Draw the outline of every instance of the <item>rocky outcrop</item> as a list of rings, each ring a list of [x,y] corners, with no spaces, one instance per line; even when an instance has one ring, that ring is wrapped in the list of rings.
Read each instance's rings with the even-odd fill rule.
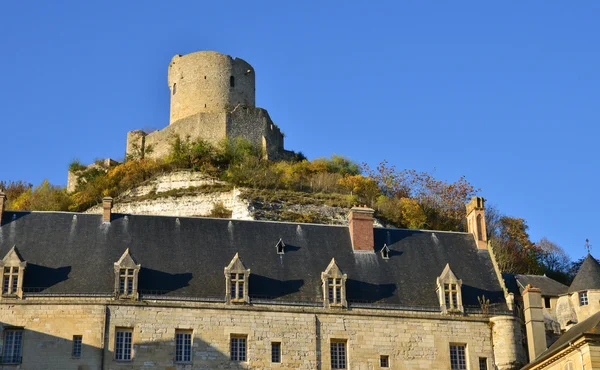
[[[350,206],[342,195],[320,195],[286,191],[266,190],[256,191],[256,190],[234,187],[229,183],[209,177],[202,173],[182,170],[160,175],[120,195],[114,202],[112,211],[116,213],[173,216],[183,217],[210,216],[216,204],[221,205],[231,212],[231,219],[261,220],[348,225],[347,216]],[[101,204],[86,210],[87,213],[102,213]],[[376,219],[375,224],[381,225]]]

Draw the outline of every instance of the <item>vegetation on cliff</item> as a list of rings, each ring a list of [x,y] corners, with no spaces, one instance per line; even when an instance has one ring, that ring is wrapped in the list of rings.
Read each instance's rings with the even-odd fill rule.
[[[454,182],[437,179],[432,173],[415,171],[411,169],[399,170],[384,160],[374,169],[365,164],[360,165],[344,157],[335,155],[330,158],[318,158],[308,162],[301,153],[292,161],[266,161],[262,151],[244,139],[225,140],[216,145],[205,142],[176,137],[172,139],[170,155],[165,159],[130,158],[124,163],[105,170],[100,164],[86,167],[74,160],[68,168],[79,177],[76,190],[68,194],[65,188],[50,184],[47,180],[35,187],[23,181],[6,183],[0,182],[8,197],[8,210],[83,211],[99,203],[104,196],[118,197],[125,191],[138,186],[156,175],[179,169],[188,169],[201,172],[247,190],[243,194],[246,198],[266,202],[279,201],[289,204],[328,205],[347,208],[355,204],[367,205],[375,209],[377,217],[384,222],[397,227],[454,231],[465,231],[465,204],[478,190],[463,177]],[[503,215],[492,205],[486,209],[487,232],[501,269],[506,272],[535,274],[544,272],[566,283],[572,275],[570,261],[562,249],[545,238],[536,243],[530,241],[525,220]],[[301,213],[284,209],[277,219],[298,222],[327,222],[319,214],[312,212]],[[214,217],[230,217],[231,213],[220,204],[215,206],[212,213]],[[167,196],[177,196],[178,191],[171,191]],[[186,193],[200,189],[186,189]]]

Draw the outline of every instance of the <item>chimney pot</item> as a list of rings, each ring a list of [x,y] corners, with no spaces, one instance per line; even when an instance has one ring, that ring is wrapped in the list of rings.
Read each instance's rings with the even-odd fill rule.
[[[113,198],[111,197],[104,197],[103,200],[103,222],[106,223],[110,223],[111,221],[111,217],[113,202]]]
[[[355,206],[350,210],[349,219],[349,228],[353,249],[354,251],[369,252],[374,252],[374,243],[373,218],[374,210],[365,206]]]
[[[2,220],[4,211],[6,206],[7,201],[7,197],[5,193],[1,191],[0,192],[0,225],[2,224]]]

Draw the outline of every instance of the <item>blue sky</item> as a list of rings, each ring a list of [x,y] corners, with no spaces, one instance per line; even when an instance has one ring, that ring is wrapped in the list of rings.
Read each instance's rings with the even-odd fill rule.
[[[111,1],[1,2],[0,7],[0,124],[3,154],[0,161],[0,179],[65,184],[68,164],[74,157],[88,163],[99,157],[123,158],[127,132],[134,129],[166,127],[169,119],[169,91],[167,85],[167,66],[173,55],[202,50],[214,50],[243,58],[255,67],[257,78],[257,105],[265,108],[286,134],[286,148],[304,152],[310,158],[339,154],[373,165],[384,159],[400,167],[435,172],[437,177],[453,181],[463,174],[491,202],[506,214],[527,219],[533,241],[545,236],[563,246],[574,259],[583,255],[585,238],[600,247],[598,184],[600,179],[598,158],[600,83],[600,2],[507,1],[503,2],[351,1],[304,1],[299,2],[273,1]]]

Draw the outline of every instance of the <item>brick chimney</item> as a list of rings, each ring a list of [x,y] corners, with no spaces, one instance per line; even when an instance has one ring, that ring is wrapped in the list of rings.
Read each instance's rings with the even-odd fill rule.
[[[374,252],[374,245],[373,218],[374,210],[365,206],[363,207],[355,207],[350,210],[349,219],[349,228],[353,250],[356,252]]]
[[[470,202],[466,204],[466,215],[468,228],[468,232],[474,235],[478,249],[487,249],[487,231],[486,233],[484,198],[480,197],[473,197]]]
[[[546,350],[546,337],[542,303],[541,290],[528,284],[522,294],[524,307],[525,322],[529,357],[530,362],[534,361],[542,352]]]
[[[104,197],[103,200],[103,222],[106,223],[110,223],[111,221],[111,214],[113,203],[113,198],[111,197]]]
[[[4,212],[7,201],[7,198],[4,192],[0,191],[0,225],[2,224],[3,212]]]

